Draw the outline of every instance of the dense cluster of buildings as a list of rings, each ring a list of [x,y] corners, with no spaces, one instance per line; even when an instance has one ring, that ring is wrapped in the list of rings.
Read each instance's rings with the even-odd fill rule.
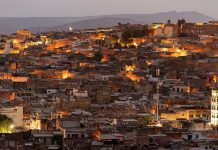
[[[122,34],[127,30],[144,30],[145,25],[118,24],[114,27],[103,29],[95,29],[65,32],[52,32],[37,34],[33,34],[28,30],[19,30],[14,35],[0,35],[0,114],[12,119],[13,123],[10,127],[14,129],[12,133],[0,133],[0,149],[37,149],[102,150],[145,150],[170,149],[174,150],[189,149],[197,150],[204,149],[218,149],[218,136],[217,132],[218,116],[218,93],[217,86],[218,64],[218,23],[213,21],[208,23],[195,23],[171,24],[157,23],[147,26],[148,33],[143,36],[130,37],[128,41],[122,41]]]

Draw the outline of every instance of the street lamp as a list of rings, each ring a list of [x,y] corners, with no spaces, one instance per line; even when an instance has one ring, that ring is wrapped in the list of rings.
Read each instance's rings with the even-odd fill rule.
[[[12,123],[10,126],[10,129],[14,129],[14,125]]]

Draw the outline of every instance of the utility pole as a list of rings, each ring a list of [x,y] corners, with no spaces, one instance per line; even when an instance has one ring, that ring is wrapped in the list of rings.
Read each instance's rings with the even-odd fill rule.
[[[159,84],[158,86],[159,82],[158,80],[157,87],[157,101],[156,102],[157,114],[156,113],[157,117],[156,115],[157,121],[159,121]]]
[[[160,73],[160,69],[158,69],[160,68],[156,69],[157,83],[157,99],[156,103],[157,115],[156,113],[157,117],[156,115],[157,121],[159,121],[159,87],[160,89],[159,84],[159,79]]]

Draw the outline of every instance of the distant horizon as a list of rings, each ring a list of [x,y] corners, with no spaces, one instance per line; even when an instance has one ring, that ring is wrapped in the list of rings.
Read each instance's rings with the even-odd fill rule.
[[[151,13],[123,13],[115,14],[117,13],[111,14],[104,14],[94,15],[78,16],[29,16],[25,17],[24,15],[24,17],[20,16],[0,16],[0,18],[76,18],[91,17],[99,17],[118,15],[149,15],[162,13],[175,12],[179,13],[186,12],[195,12],[200,13],[207,16],[212,18],[216,20],[218,20],[218,18],[213,17],[207,14],[197,11],[193,10],[181,11],[172,10],[170,11],[163,11]]]

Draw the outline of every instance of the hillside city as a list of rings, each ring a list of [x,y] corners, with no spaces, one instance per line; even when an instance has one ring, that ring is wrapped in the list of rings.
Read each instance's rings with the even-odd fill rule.
[[[53,31],[42,33],[34,33],[30,30],[21,29],[10,35],[0,34],[0,150],[51,150],[55,149],[62,150],[183,150],[218,150],[218,135],[217,131],[218,119],[218,86],[217,82],[218,74],[218,21],[189,23],[184,19],[179,19],[176,24],[167,19],[165,23],[140,24],[120,23],[112,27],[93,29],[75,30],[69,26],[69,31]]]

